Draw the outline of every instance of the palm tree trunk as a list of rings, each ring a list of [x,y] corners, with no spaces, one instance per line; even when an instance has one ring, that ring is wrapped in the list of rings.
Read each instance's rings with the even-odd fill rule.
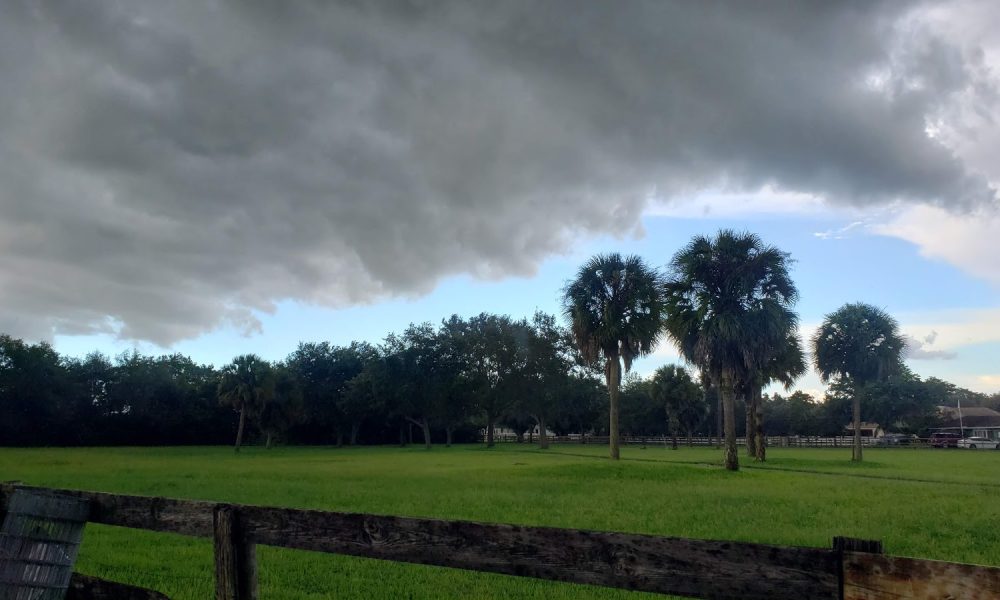
[[[400,421],[399,428],[399,447],[405,447],[407,442],[406,435],[406,427],[407,425],[404,419],[403,421]]]
[[[539,431],[539,443],[540,449],[549,449],[549,444],[548,437],[546,433],[546,426],[545,419],[544,415],[539,415],[538,419]]]
[[[269,451],[272,447],[272,432],[268,431],[266,435],[266,441],[265,448]]]
[[[751,388],[753,386],[748,386],[744,393],[746,412],[745,443],[748,458],[752,458],[756,456],[756,442],[755,438],[756,424],[756,395]]]
[[[453,431],[453,427],[449,426],[446,426],[446,447],[451,447],[452,443]]]
[[[240,450],[242,442],[245,424],[246,416],[246,410],[241,408],[240,412],[237,435],[235,443],[234,452],[238,453]]]
[[[766,461],[766,440],[763,419],[763,410],[761,394],[761,390],[759,387],[754,390],[755,398],[755,430],[754,434],[756,438],[755,442],[756,456],[756,460],[760,462]]]
[[[359,431],[361,422],[357,421],[352,422],[349,442],[349,445],[354,446],[357,444],[357,438]]]
[[[721,386],[716,389],[718,395],[717,406],[717,438],[720,445],[723,443],[724,427],[723,420],[724,422],[724,400]],[[733,393],[731,389],[729,393]]]
[[[336,429],[336,448],[343,448],[343,437],[344,439],[343,433],[339,425]]]
[[[487,416],[487,438],[486,440],[488,449],[495,446],[494,435],[494,419],[493,415],[489,414]]]
[[[730,371],[724,370],[722,374],[720,394],[722,400],[724,415],[725,459],[725,469],[735,471],[739,469],[738,452],[736,442],[735,415],[735,398],[734,379]]]
[[[854,428],[853,451],[852,461],[861,462],[862,458],[861,427],[861,406],[860,389],[855,389],[853,400],[853,422]]]
[[[614,460],[619,460],[620,456],[619,411],[620,361],[617,356],[608,359],[607,379],[607,383],[609,391],[609,411],[610,415],[609,434],[610,458]]]

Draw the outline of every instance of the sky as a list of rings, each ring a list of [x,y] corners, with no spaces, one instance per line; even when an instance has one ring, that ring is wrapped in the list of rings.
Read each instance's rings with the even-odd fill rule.
[[[910,341],[907,362],[913,370],[983,392],[1000,392],[1000,199],[1000,109],[1000,5],[990,1],[829,3],[599,2],[271,3],[193,1],[90,4],[14,1],[0,7],[0,332],[51,342],[60,353],[180,352],[217,366],[246,351],[281,360],[301,341],[376,341],[408,324],[482,312],[528,316],[537,309],[558,313],[560,290],[583,261],[595,252],[635,252],[660,267],[693,236],[730,228],[752,231],[793,257],[803,337],[844,302],[866,301],[893,313]],[[667,342],[634,367],[642,375],[679,358]],[[818,394],[822,383],[811,373],[797,387]]]

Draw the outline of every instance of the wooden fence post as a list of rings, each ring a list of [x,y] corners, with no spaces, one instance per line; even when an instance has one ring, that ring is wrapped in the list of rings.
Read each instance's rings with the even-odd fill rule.
[[[255,545],[246,541],[242,531],[237,510],[232,505],[216,505],[213,511],[214,547],[216,600],[258,600],[257,583],[257,571]]]

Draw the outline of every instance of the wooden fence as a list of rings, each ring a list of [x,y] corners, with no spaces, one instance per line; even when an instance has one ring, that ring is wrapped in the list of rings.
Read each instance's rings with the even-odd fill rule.
[[[836,538],[831,548],[786,547],[748,543],[458,521],[266,507],[20,486],[83,497],[91,502],[90,522],[214,539],[216,600],[257,600],[256,544],[380,559],[699,598],[872,600],[937,599],[1000,599],[1000,568],[887,556],[881,553],[881,542]],[[81,595],[76,598],[163,598],[150,591],[147,597],[131,591],[132,595]],[[0,484],[0,507],[6,507],[16,484]]]
[[[849,450],[853,443],[853,436],[766,436],[766,446],[772,447],[844,448]],[[549,436],[549,442],[555,444],[584,444],[607,445],[610,439],[606,435],[573,434],[562,436]],[[930,438],[915,438],[907,440],[904,444],[895,443],[891,444],[881,438],[862,437],[862,445],[866,447],[909,448],[930,448]],[[620,439],[623,445],[669,445],[673,442],[671,436],[644,436],[625,435]],[[700,436],[688,438],[678,435],[677,442],[679,446],[718,446],[722,443],[720,438]],[[499,443],[514,443],[520,440],[515,434],[504,432],[495,434],[495,441]],[[521,443],[538,442],[538,437],[525,434],[520,438]],[[745,445],[745,438],[737,437],[737,446]]]

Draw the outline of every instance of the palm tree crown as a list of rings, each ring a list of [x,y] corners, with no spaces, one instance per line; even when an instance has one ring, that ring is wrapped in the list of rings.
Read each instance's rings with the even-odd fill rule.
[[[827,316],[812,339],[815,365],[824,383],[834,378],[846,378],[858,386],[884,379],[899,370],[905,341],[899,332],[899,326],[895,319],[885,311],[869,304],[855,303],[847,304]]]
[[[595,364],[601,359],[621,358],[627,372],[635,358],[650,353],[660,338],[664,308],[662,293],[662,277],[660,273],[646,265],[640,257],[633,255],[623,257],[618,252],[593,257],[581,267],[575,279],[565,288],[564,311],[571,324],[573,336],[584,359]]]
[[[798,293],[788,271],[790,260],[788,254],[765,244],[755,234],[721,230],[714,240],[704,236],[697,236],[684,248],[675,255],[671,263],[671,275],[667,282],[667,331],[678,344],[683,355],[692,362],[716,372],[724,368],[738,369],[766,362],[767,358],[754,351],[754,347],[764,345],[777,349],[784,345],[788,331],[797,325],[797,317],[791,308],[797,300]]]

